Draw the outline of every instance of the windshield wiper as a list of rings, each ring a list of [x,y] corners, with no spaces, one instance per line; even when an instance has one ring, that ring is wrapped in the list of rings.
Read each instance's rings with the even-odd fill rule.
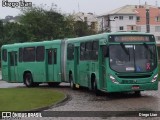
[[[129,51],[126,49],[124,44],[122,43],[120,43],[121,46],[127,55],[129,55]]]

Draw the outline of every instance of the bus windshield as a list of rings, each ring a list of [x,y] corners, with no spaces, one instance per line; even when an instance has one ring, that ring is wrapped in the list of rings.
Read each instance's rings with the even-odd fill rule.
[[[156,52],[156,46],[152,44],[148,44],[144,43],[145,44],[140,44],[132,45],[134,44],[128,45],[128,44],[126,45],[122,43],[121,44],[111,45],[109,47],[109,53],[110,65],[111,69],[112,69],[117,72],[149,72],[153,71],[156,67],[157,63]]]

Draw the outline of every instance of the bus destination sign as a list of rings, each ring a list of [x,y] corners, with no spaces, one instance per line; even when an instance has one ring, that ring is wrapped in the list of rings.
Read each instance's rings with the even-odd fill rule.
[[[113,42],[153,42],[153,38],[150,36],[110,36],[110,40],[108,41]]]

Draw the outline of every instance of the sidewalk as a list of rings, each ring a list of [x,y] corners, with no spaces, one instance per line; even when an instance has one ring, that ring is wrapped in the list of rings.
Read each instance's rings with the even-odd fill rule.
[[[22,83],[8,83],[5,81],[0,80],[0,88],[10,88],[23,86],[25,85]]]

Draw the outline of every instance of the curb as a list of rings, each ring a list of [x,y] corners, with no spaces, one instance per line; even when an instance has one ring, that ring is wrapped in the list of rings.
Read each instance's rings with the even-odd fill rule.
[[[57,103],[52,104],[48,106],[43,107],[30,110],[24,111],[25,112],[41,112],[48,109],[60,106],[62,106],[60,105],[68,101],[70,97],[68,94],[65,94],[64,100],[63,98],[62,100],[57,102]]]

